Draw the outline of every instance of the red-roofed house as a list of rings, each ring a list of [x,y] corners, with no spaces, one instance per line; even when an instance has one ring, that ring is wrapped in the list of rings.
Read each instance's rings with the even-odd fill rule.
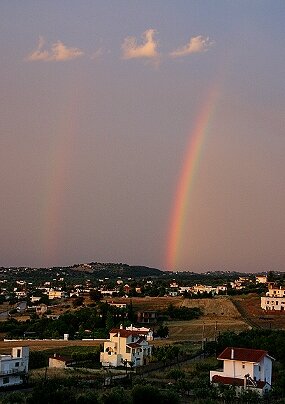
[[[104,367],[109,366],[117,367],[122,366],[124,362],[130,367],[141,366],[148,363],[151,355],[152,348],[146,339],[148,331],[128,330],[121,328],[115,328],[110,331],[110,340],[104,343],[104,351],[100,353],[100,361]]]
[[[237,386],[236,387],[239,392],[243,389],[252,389],[262,395],[271,389],[272,363],[274,359],[268,355],[267,351],[254,349],[238,348],[230,348],[228,347],[219,355],[217,359],[223,361],[223,371],[210,371],[210,381],[213,383]]]

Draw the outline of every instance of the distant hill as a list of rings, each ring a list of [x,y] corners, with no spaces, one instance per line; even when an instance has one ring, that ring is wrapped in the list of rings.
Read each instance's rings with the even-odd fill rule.
[[[83,272],[91,273],[94,275],[98,275],[98,277],[106,277],[110,278],[117,277],[128,277],[132,278],[149,277],[157,277],[162,276],[164,272],[160,270],[155,268],[151,268],[144,266],[130,266],[126,264],[118,263],[102,263],[93,262],[85,264],[77,264],[72,267],[73,270]]]

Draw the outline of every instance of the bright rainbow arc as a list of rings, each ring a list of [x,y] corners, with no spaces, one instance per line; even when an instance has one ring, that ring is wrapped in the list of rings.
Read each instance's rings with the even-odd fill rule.
[[[174,200],[174,204],[172,212],[168,238],[166,264],[167,269],[172,270],[176,267],[179,256],[183,236],[184,232],[185,224],[190,197],[201,154],[202,149],[212,115],[216,104],[217,94],[216,87],[210,91],[210,92],[205,103],[202,107],[193,130],[191,134],[179,180]]]

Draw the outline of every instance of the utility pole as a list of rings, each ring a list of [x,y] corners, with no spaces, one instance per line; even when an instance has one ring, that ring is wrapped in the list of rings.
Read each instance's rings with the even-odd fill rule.
[[[203,321],[202,334],[202,342],[201,347],[203,354],[204,352],[204,342],[205,328],[205,324]]]

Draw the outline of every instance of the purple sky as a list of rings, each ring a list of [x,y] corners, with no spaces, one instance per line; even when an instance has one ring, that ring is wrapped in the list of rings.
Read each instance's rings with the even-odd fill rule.
[[[222,1],[144,0],[52,1],[40,2],[28,0],[24,2],[7,1],[0,4],[1,97],[0,142],[1,157],[0,266],[52,266],[94,261],[117,262],[166,268],[167,244],[176,192],[187,145],[197,118],[213,85],[217,85],[219,94],[207,130],[188,203],[180,250],[173,270],[230,270],[249,271],[284,270],[285,254],[285,169],[284,165],[285,137],[285,89],[284,70],[285,4],[283,0],[267,1]]]

